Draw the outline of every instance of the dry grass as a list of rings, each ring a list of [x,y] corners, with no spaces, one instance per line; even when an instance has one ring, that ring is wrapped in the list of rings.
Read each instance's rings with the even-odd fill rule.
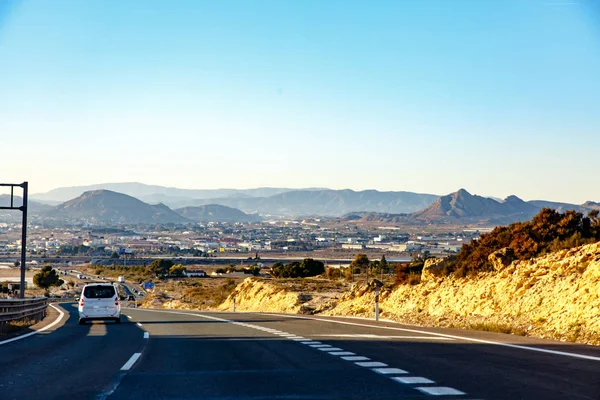
[[[2,327],[0,331],[0,335],[8,335],[22,330],[30,326],[35,324],[37,322],[34,320],[24,320],[20,321],[15,321],[9,322]]]
[[[522,336],[526,336],[526,331],[522,328],[515,326],[508,325],[494,322],[476,322],[468,325],[468,329],[481,331],[502,333],[507,334],[512,334]]]
[[[282,278],[280,279],[269,279],[268,282],[272,285],[283,290],[294,292],[309,293],[345,293],[350,288],[351,283],[341,280],[329,280],[317,278]]]
[[[155,290],[144,300],[143,307],[150,307],[163,306],[171,300],[176,300],[183,308],[206,309],[215,309],[231,294],[243,278],[224,278],[213,278],[170,280],[156,283]]]

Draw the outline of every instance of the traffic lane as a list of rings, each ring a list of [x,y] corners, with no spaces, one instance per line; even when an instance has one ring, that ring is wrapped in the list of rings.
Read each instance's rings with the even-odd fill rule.
[[[121,366],[127,361],[132,354],[141,350],[144,344],[143,334],[136,325],[125,321],[118,325],[111,322],[79,325],[76,304],[61,304],[66,320],[62,326],[0,347],[0,390],[3,399],[24,399],[72,398],[92,399],[102,392],[109,389],[118,377]]]
[[[120,286],[124,292],[125,292],[126,296],[133,296],[135,297],[134,293],[131,290],[128,286],[122,283],[121,282]]]
[[[275,327],[380,361],[409,371],[411,375],[425,377],[443,385],[450,385],[475,396],[498,399],[531,398],[558,399],[600,399],[600,360],[589,360],[560,355],[462,340],[458,336],[473,339],[509,343],[514,340],[520,345],[545,350],[557,351],[588,355],[598,354],[598,348],[594,346],[570,345],[559,342],[511,336],[485,332],[432,329],[422,330],[416,327],[409,327],[410,332],[395,329],[394,324],[374,325],[369,321],[352,320],[351,324],[341,324],[332,320],[314,319],[309,317],[289,318],[287,324],[276,323],[273,318],[283,317],[278,315],[242,314],[236,318],[234,314],[219,315],[237,320],[266,318],[263,326]],[[448,334],[456,339],[430,335],[430,333]]]
[[[283,398],[324,399],[352,398],[357,399],[422,399],[425,395],[409,386],[403,385],[371,370],[297,342],[244,326],[233,324],[223,320],[209,319],[194,313],[161,312],[141,310],[128,310],[134,321],[139,322],[150,335],[150,339],[142,357],[130,372],[126,374],[110,399],[174,398],[263,399]]]

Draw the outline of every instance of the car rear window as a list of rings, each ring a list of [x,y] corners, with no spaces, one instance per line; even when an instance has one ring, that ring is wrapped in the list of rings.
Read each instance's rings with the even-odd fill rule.
[[[91,299],[100,299],[111,298],[115,296],[115,290],[113,286],[107,286],[89,286],[84,289],[84,297]]]

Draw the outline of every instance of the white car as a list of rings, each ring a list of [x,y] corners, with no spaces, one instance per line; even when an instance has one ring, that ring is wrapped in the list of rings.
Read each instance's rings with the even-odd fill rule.
[[[112,284],[108,283],[94,283],[85,285],[82,291],[78,306],[79,316],[79,324],[84,324],[88,321],[97,320],[112,320],[119,325],[121,310],[116,287]]]

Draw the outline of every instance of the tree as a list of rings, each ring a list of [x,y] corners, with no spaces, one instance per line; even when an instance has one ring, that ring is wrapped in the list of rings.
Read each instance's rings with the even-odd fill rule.
[[[14,263],[14,267],[17,268],[20,266],[20,262],[19,261],[15,261]]]
[[[157,259],[152,262],[149,267],[148,266],[149,271],[158,276],[159,275],[163,275],[167,274],[169,270],[174,264],[171,260],[159,259]]]
[[[359,269],[361,271],[364,269],[366,272],[366,281],[368,281],[368,272],[369,260],[366,254],[359,253],[351,263],[350,267],[353,272],[355,269]]]
[[[305,258],[300,265],[301,270],[302,268],[301,276],[304,277],[316,276],[325,273],[325,267],[323,262],[309,258]]]
[[[304,258],[301,263],[294,261],[286,265],[280,262],[277,262],[272,266],[271,273],[274,277],[290,278],[307,277],[319,275],[325,273],[325,267],[322,262],[309,258]]]
[[[60,286],[65,282],[61,279],[60,279],[55,270],[51,266],[47,265],[42,268],[40,272],[34,275],[33,280],[34,284],[40,288],[47,289],[53,286]]]
[[[118,259],[120,258],[119,253],[118,253],[115,251],[114,250],[111,254],[110,258],[113,259]]]
[[[170,267],[169,272],[170,275],[179,276],[184,276],[186,269],[182,264],[177,264],[179,265],[172,265],[174,266]]]
[[[388,263],[384,254],[382,257],[380,261],[379,265],[380,269],[381,267],[382,273],[387,273],[389,272],[389,268]]]

